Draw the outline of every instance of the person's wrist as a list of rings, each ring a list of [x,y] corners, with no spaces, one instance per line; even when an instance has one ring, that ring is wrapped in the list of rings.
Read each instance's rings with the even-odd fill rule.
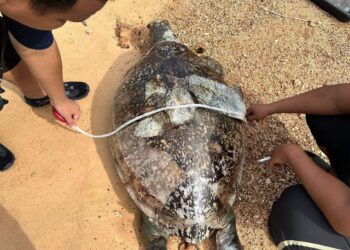
[[[51,103],[54,107],[58,107],[63,106],[70,101],[66,96],[62,97],[58,97],[50,99]]]
[[[305,152],[298,146],[294,144],[286,144],[284,148],[283,149],[285,155],[288,160],[288,162],[291,162],[292,159],[295,159]]]
[[[277,106],[276,103],[268,103],[270,104],[266,104],[267,110],[268,115],[272,115],[278,112]]]

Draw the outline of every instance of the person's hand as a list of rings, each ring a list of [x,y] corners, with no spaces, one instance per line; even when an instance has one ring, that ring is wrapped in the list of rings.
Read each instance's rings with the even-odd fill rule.
[[[272,110],[270,104],[256,104],[247,109],[246,113],[246,117],[248,121],[260,120],[263,119],[274,112]]]
[[[57,111],[66,121],[69,126],[74,126],[80,117],[81,113],[79,105],[74,101],[71,100],[67,98],[65,101],[55,104],[54,102],[53,105]]]
[[[291,144],[283,144],[278,146],[272,151],[271,156],[271,158],[268,164],[271,166],[276,167],[280,167],[285,165],[289,163],[289,155],[295,151],[297,150],[301,150],[297,145]]]

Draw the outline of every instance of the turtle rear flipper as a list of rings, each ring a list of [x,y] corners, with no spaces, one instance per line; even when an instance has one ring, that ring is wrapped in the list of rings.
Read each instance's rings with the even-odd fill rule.
[[[233,212],[229,212],[229,214],[227,217],[227,226],[217,231],[216,236],[216,244],[217,250],[238,250],[243,249],[241,245],[237,234],[235,218]]]
[[[167,241],[169,237],[169,235],[153,222],[147,217],[143,214],[142,229],[142,233],[145,239],[145,245],[147,250],[167,250]]]

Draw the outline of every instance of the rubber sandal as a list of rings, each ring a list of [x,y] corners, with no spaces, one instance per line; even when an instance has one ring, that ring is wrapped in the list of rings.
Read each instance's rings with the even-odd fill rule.
[[[321,157],[314,153],[310,151],[304,150],[305,153],[312,159],[315,164],[316,164],[325,171],[328,172],[331,170],[331,166],[321,158]]]
[[[74,100],[78,100],[83,98],[87,96],[89,92],[89,85],[83,82],[66,82],[64,83],[65,93],[66,95],[69,99]],[[47,105],[51,102],[48,96],[44,96],[46,97],[31,99],[33,98],[28,98],[24,96],[25,102],[32,107],[39,108],[37,107],[42,107]]]
[[[15,160],[15,158],[11,151],[8,150],[4,145],[0,144],[0,171],[5,171],[9,169],[13,164]]]

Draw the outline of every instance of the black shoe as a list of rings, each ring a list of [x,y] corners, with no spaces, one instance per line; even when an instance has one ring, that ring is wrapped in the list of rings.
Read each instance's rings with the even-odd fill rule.
[[[304,152],[312,159],[315,164],[316,164],[325,171],[328,172],[331,170],[331,166],[321,158],[321,157],[314,153],[306,150]]]
[[[89,87],[86,83],[82,82],[65,82],[64,85],[66,95],[69,99],[74,100],[78,100],[83,98],[87,96],[89,92]],[[50,100],[48,96],[44,96],[46,97],[31,99],[33,98],[28,98],[24,96],[25,102],[29,105],[36,108],[48,105],[50,102]]]
[[[13,154],[4,146],[1,143],[0,145],[0,171],[4,171],[10,168],[13,164],[15,160],[15,158]]]
[[[28,98],[24,96],[25,102],[32,107],[38,108],[41,107],[48,105],[50,102],[50,100],[48,96],[47,96],[40,98],[36,98],[34,99]]]

